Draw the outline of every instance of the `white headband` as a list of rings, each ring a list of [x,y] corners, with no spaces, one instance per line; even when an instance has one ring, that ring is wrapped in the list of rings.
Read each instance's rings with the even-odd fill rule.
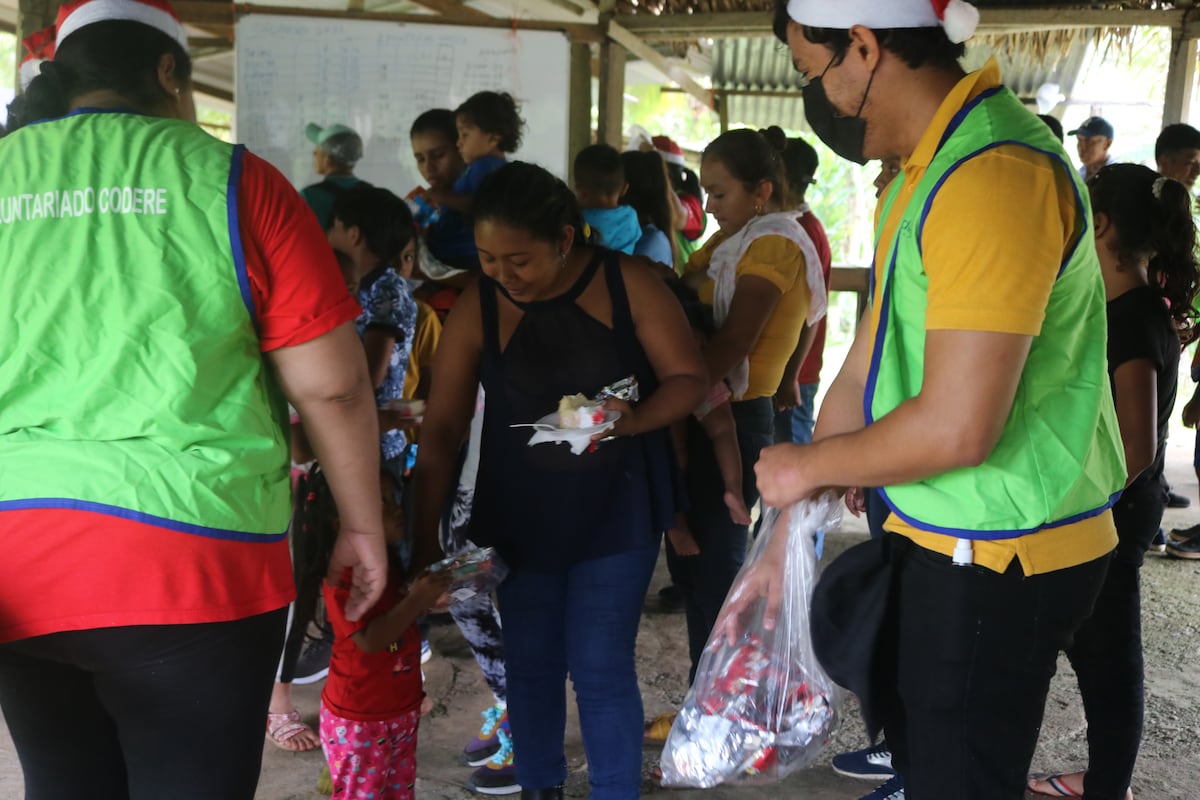
[[[946,3],[943,17],[939,17],[934,0],[789,0],[787,10],[790,18],[800,24],[813,27],[845,29],[858,25],[877,30],[890,29],[943,27],[949,39],[956,43],[964,42],[974,34],[979,22],[979,10],[964,0],[950,0]]]

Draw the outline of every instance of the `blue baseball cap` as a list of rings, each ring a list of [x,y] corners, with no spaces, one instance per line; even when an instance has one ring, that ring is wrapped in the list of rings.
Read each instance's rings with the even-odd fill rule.
[[[1115,131],[1111,123],[1102,117],[1094,116],[1087,119],[1078,129],[1070,131],[1067,135],[1076,136],[1076,135],[1090,137],[1101,136],[1111,139],[1115,139]]]

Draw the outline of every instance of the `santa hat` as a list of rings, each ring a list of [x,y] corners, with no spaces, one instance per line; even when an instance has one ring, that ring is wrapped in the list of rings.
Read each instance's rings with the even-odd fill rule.
[[[787,7],[789,18],[802,25],[822,28],[847,29],[857,24],[877,30],[888,29],[933,27],[941,26],[950,40],[956,43],[963,43],[972,36],[979,24],[980,16],[978,9],[964,0],[859,0],[789,0]]]
[[[19,66],[20,85],[23,92],[27,88],[32,80],[40,74],[40,68],[43,62],[53,59],[55,44],[56,28],[52,25],[25,38],[22,43],[26,53]]]
[[[173,39],[186,51],[188,45],[186,32],[180,19],[166,0],[76,0],[61,5],[57,19],[57,44],[59,48],[69,35],[88,25],[109,21],[129,21],[138,22],[158,30]]]
[[[651,141],[655,149],[666,162],[680,166],[686,166],[683,152],[679,145],[665,135],[659,135],[651,137]]]

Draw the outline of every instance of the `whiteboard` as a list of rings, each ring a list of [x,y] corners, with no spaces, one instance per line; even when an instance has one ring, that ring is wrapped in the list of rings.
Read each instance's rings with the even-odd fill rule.
[[[517,101],[526,122],[521,148],[512,158],[538,163],[561,177],[567,173],[568,143],[569,44],[564,33],[261,15],[241,17],[236,26],[236,105],[234,138],[273,164],[298,188],[320,180],[312,170],[312,145],[303,134],[307,123],[349,125],[364,138],[364,157],[354,169],[359,177],[403,196],[422,182],[413,160],[409,135],[410,124],[421,112],[436,107],[454,109],[471,95],[482,90],[509,91]]]

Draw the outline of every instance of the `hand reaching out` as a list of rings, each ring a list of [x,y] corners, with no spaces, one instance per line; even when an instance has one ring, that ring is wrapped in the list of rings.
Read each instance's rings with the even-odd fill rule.
[[[348,621],[356,621],[379,600],[387,582],[388,570],[385,541],[382,532],[367,532],[342,529],[334,546],[327,578],[332,583],[337,583],[347,569],[352,571],[350,593],[345,606],[345,615]]]

